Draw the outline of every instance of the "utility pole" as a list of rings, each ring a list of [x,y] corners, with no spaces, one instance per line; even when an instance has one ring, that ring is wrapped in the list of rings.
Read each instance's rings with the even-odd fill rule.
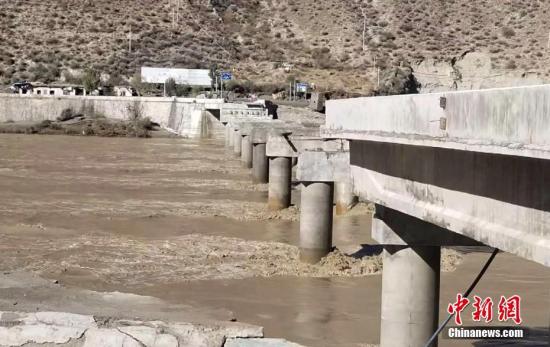
[[[362,47],[363,53],[366,49],[365,44],[366,26],[366,13],[364,8],[361,8],[361,10],[363,17],[363,24],[362,41]]]
[[[129,40],[128,45],[128,50],[130,54],[132,50],[132,34],[131,25],[129,29],[128,40]]]
[[[176,17],[175,6],[175,0],[171,0],[171,4],[170,4],[172,15],[172,28],[175,28]]]
[[[373,57],[374,69],[377,79],[377,86],[379,89],[380,85],[380,69],[377,65],[377,61],[376,57],[377,56]]]
[[[180,0],[176,0],[177,3],[176,8],[176,26],[179,25],[179,16],[180,4]]]
[[[292,98],[292,82],[289,82],[289,99],[291,102]]]

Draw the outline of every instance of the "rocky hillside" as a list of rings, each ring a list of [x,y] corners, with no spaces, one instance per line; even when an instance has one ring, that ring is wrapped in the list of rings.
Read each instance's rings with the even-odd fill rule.
[[[345,88],[356,91],[367,91],[377,84],[377,67],[382,69],[403,64],[420,67],[422,73],[431,78],[451,74],[451,83],[476,69],[476,64],[465,64],[466,70],[456,72],[454,68],[469,52],[482,55],[483,74],[489,76],[512,73],[520,78],[526,73],[544,80],[550,76],[549,58],[550,2],[542,0],[521,1],[507,0],[207,0],[1,0],[0,5],[0,82],[5,83],[18,79],[48,82],[65,78],[71,79],[84,68],[92,66],[113,79],[130,78],[142,65],[207,68],[214,64],[234,71],[237,78],[263,83],[286,83],[290,76],[313,82],[326,88]],[[290,72],[284,70],[288,63],[292,66]]]

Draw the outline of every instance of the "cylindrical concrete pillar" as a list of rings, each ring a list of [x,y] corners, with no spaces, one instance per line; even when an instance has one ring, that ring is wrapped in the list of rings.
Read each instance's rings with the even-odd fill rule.
[[[242,140],[241,132],[239,130],[235,130],[234,133],[234,143],[233,141],[234,148],[233,146],[234,150],[233,153],[235,157],[239,157],[241,156]]]
[[[428,246],[386,246],[384,251],[382,281],[381,332],[381,347],[401,347],[405,346],[414,347],[423,346],[437,329],[438,319],[440,272],[440,247]],[[438,346],[436,342],[432,347]]]
[[[334,182],[303,182],[301,190],[300,223],[300,257],[303,262],[316,263],[331,251],[332,243],[333,209]]]
[[[268,206],[270,210],[281,210],[289,207],[291,202],[292,157],[271,157],[269,160],[269,178],[268,201]]]
[[[230,146],[230,142],[233,130],[232,129],[229,124],[226,124],[225,127],[225,135],[224,133],[225,141],[225,147],[229,148]]]
[[[269,177],[269,169],[268,158],[266,155],[266,143],[260,143],[256,144],[253,144],[253,166],[252,170],[253,180],[254,183],[268,183]]]
[[[228,124],[229,125],[227,125],[229,129],[228,133],[229,143],[229,147],[232,151],[234,144],[234,133],[235,131],[233,127]]]
[[[357,198],[354,194],[353,189],[351,182],[335,182],[335,196],[336,214],[341,215],[347,213],[357,202]]]
[[[251,136],[247,135],[248,136],[242,136],[241,151],[241,159],[243,167],[250,168],[252,168],[253,161],[253,148]]]

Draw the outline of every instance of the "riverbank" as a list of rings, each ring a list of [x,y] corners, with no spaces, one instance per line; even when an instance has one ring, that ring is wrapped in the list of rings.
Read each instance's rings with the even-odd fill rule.
[[[150,118],[138,118],[134,120],[123,120],[109,119],[98,115],[92,116],[80,115],[76,115],[66,119],[36,121],[26,121],[18,122],[10,121],[0,123],[0,133],[7,134],[28,134],[51,135],[65,135],[88,136],[113,137],[140,137],[145,138],[152,137],[169,136],[169,133],[162,131],[158,125],[151,122]]]

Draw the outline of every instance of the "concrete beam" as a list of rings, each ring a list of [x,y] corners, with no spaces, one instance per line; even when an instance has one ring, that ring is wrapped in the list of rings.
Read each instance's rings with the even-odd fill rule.
[[[243,136],[246,135],[252,135],[254,129],[258,129],[262,128],[267,130],[272,129],[276,129],[280,128],[284,126],[284,122],[277,120],[263,119],[265,120],[251,119],[236,119],[231,122],[235,128],[240,130]]]
[[[382,205],[498,249],[550,266],[550,200],[546,197],[545,182],[550,182],[550,161],[539,159],[452,150],[430,147],[408,146],[396,144],[361,141],[352,141],[350,163],[355,193],[363,199]]]
[[[376,205],[376,213],[373,219],[372,226],[372,238],[379,243],[383,245],[422,246],[483,246],[483,244],[472,239],[424,221],[380,205]]]
[[[268,134],[266,152],[269,157],[298,157],[298,150],[288,136],[277,134]]]
[[[326,125],[322,130],[322,136],[328,138],[342,138],[358,140],[397,143],[407,145],[438,147],[442,148],[545,159],[550,159],[550,97],[550,85],[534,86],[426,94],[414,94],[384,97],[374,97],[334,100],[327,101]]]
[[[241,104],[233,103],[226,103],[221,107],[220,118],[221,123],[230,123],[237,120],[248,120],[252,119],[259,120],[270,120],[273,118],[265,107],[258,105]]]
[[[267,144],[268,137],[271,130],[272,129],[266,128],[254,128],[252,132],[251,133],[252,143],[255,144]]]
[[[271,132],[284,126],[283,122],[276,120],[262,120],[260,121],[248,118],[249,119],[239,119],[233,120],[229,123],[232,128],[237,131],[243,136],[250,136],[253,143],[267,143],[267,139],[270,133]]]
[[[297,175],[298,180],[303,181],[325,181],[329,182],[334,181],[351,181],[350,168],[350,152],[339,152],[309,151],[305,151],[299,154],[298,162]]]
[[[299,153],[306,151],[318,151],[333,152],[349,150],[349,141],[343,140],[328,140],[317,137],[306,136],[291,134],[282,134],[275,132],[273,132],[268,135],[267,146],[267,154],[271,157],[298,157]]]
[[[340,215],[345,213],[351,209],[358,201],[353,188],[353,183],[351,179],[350,166],[350,153],[342,151],[336,152],[305,151],[300,154],[298,159],[297,178],[299,181],[312,182],[310,181],[321,182],[335,182],[335,195],[336,213]]]

